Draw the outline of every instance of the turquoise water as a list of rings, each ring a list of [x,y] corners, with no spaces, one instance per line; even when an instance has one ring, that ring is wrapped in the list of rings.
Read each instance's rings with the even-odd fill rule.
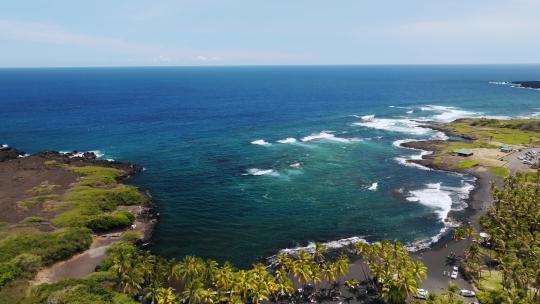
[[[488,82],[540,79],[540,66],[385,66],[307,67],[33,69],[0,69],[0,141],[30,152],[48,149],[63,150],[97,150],[106,158],[136,162],[147,169],[129,182],[151,191],[161,215],[154,237],[152,250],[169,257],[193,254],[222,261],[229,260],[243,266],[273,254],[280,249],[306,245],[309,241],[333,241],[357,236],[372,240],[386,238],[426,244],[445,227],[443,220],[450,208],[461,209],[473,182],[470,177],[403,165],[404,158],[417,157],[420,152],[396,147],[395,140],[437,138],[442,135],[420,127],[415,119],[445,121],[464,116],[530,116],[540,111],[540,91],[513,88]]]

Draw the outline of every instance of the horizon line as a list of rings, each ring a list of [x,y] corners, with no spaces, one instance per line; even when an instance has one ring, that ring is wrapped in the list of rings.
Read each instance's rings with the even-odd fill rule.
[[[491,66],[534,65],[540,65],[540,61],[533,63],[375,63],[371,64],[367,63],[357,64],[252,64],[210,65],[128,65],[114,65],[64,66],[22,66],[4,67],[0,66],[0,70],[15,69],[70,69],[93,68],[212,68],[249,67],[337,67],[372,66]]]

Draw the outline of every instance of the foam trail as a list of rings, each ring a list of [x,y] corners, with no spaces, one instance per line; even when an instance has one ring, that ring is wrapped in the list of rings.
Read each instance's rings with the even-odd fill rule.
[[[259,140],[255,140],[250,143],[252,144],[257,145],[268,146],[272,144],[268,142],[266,142],[266,141],[262,139],[257,139]]]
[[[450,122],[460,118],[473,117],[477,117],[483,113],[479,113],[462,110],[455,107],[448,106],[432,105],[421,106],[419,110],[425,111],[439,113],[432,116],[428,117],[428,119],[437,121],[442,122]]]
[[[284,144],[288,144],[297,142],[296,138],[288,137],[290,138],[280,139],[282,140],[277,140],[278,143]]]
[[[300,168],[301,167],[301,163],[297,162],[297,163],[290,164],[290,167],[295,168]]]
[[[359,139],[355,138],[345,138],[337,137],[333,134],[333,131],[323,131],[318,133],[314,133],[308,136],[303,137],[301,140],[303,142],[307,142],[315,140],[326,140],[339,142],[344,143],[348,143],[356,141],[360,141]]]
[[[364,121],[355,123],[352,125],[362,126],[370,128],[396,132],[403,133],[407,133],[417,135],[426,135],[434,132],[430,128],[421,127],[419,122],[408,119],[402,119],[380,118],[375,118],[369,121]]]
[[[370,187],[366,188],[371,191],[376,191],[378,187],[378,182],[373,183]]]
[[[252,168],[248,169],[246,174],[242,174],[244,175],[261,176],[265,175],[270,176],[279,176],[279,173],[272,169],[265,169]]]

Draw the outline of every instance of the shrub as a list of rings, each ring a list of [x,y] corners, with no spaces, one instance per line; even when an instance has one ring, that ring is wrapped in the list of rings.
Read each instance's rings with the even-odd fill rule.
[[[95,231],[105,231],[117,228],[121,228],[126,227],[132,224],[135,218],[133,214],[128,211],[124,210],[120,210],[110,214],[102,214],[97,216],[93,218],[87,223],[87,227]]]

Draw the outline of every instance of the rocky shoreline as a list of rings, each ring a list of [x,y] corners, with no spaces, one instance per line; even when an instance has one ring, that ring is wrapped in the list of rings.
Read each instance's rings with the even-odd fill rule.
[[[44,151],[29,155],[22,151],[12,147],[8,147],[4,145],[0,151],[0,162],[11,161],[17,160],[21,163],[28,162],[27,168],[32,168],[33,164],[49,161],[55,161],[62,164],[77,166],[97,166],[118,169],[123,173],[119,176],[119,182],[129,178],[134,175],[142,172],[144,167],[135,164],[110,160],[102,160],[97,157],[95,153],[91,152],[82,152],[74,151],[66,153],[61,153],[57,151]],[[144,237],[138,242],[143,245],[150,240],[157,221],[158,214],[155,211],[155,205],[149,192],[139,189],[139,191],[145,199],[143,204],[134,206],[130,206],[130,212],[134,213],[137,222],[143,225],[144,229],[140,230]]]

